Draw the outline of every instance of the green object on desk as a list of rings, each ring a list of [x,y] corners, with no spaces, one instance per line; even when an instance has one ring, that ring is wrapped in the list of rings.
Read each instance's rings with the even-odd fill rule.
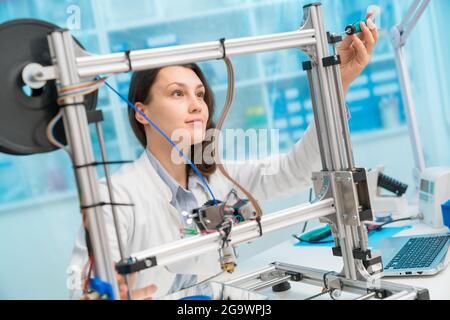
[[[402,227],[385,227],[378,231],[373,231],[369,233],[369,247],[374,247],[381,239],[385,238],[392,237],[400,232],[411,228],[411,226],[404,226]],[[295,246],[302,247],[333,247],[335,243],[328,243],[329,241],[333,241],[333,236],[327,237],[320,241],[325,243],[314,243],[314,244],[302,242],[298,242]],[[324,233],[325,227],[317,229],[312,231],[317,231],[317,234],[320,234],[320,231]],[[303,239],[303,236],[300,238]]]
[[[325,225],[325,226],[313,230],[304,234],[300,237],[300,239],[307,242],[310,241],[314,241],[313,239],[325,233],[329,233],[330,234],[326,237],[324,239],[329,237],[331,234],[331,230],[329,225]],[[323,240],[318,240],[321,241]]]

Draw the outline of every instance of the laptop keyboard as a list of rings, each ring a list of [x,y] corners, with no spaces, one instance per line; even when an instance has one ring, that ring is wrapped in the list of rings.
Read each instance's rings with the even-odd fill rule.
[[[420,237],[410,239],[384,269],[394,269],[394,270],[411,268],[412,269],[429,267],[446,244],[450,236],[444,236]]]

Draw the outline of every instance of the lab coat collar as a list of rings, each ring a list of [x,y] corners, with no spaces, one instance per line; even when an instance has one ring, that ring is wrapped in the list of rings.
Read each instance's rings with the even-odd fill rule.
[[[172,196],[172,192],[165,182],[161,178],[156,171],[150,162],[146,152],[144,151],[140,157],[136,162],[138,168],[138,172],[141,172],[147,176],[145,177],[143,176],[144,179],[150,179],[155,185],[156,189],[160,194],[163,198],[165,200],[170,203]]]
[[[145,151],[149,159],[149,161],[151,165],[158,175],[169,188],[172,194],[171,203],[173,203],[175,198],[178,191],[181,187],[175,180],[166,170],[155,156],[147,149],[146,151]]]
[[[188,183],[187,190],[180,186],[178,182],[168,173],[157,158],[156,158],[147,148],[145,152],[149,159],[149,161],[153,168],[166,185],[170,188],[172,196],[171,203],[173,204],[177,196],[177,192],[188,192],[193,190],[198,185],[203,191],[207,191],[201,180],[199,176],[191,169],[188,170]]]

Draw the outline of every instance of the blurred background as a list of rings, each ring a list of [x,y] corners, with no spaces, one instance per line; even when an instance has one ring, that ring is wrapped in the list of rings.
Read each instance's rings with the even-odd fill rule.
[[[32,18],[45,20],[69,29],[90,53],[99,54],[210,41],[222,38],[235,38],[293,31],[299,28],[303,17],[302,7],[311,1],[287,0],[100,0],[0,0],[0,23],[19,18]],[[0,154],[0,299],[67,299],[67,268],[75,235],[81,224],[73,172],[69,159],[63,151],[23,157]],[[333,32],[343,32],[346,25],[365,17],[369,5],[381,6],[380,40],[370,65],[352,86],[347,101],[351,114],[350,126],[357,165],[371,169],[383,164],[386,173],[413,186],[413,160],[389,32],[390,28],[401,21],[412,0],[397,1],[383,0],[323,0],[327,29]],[[280,152],[287,152],[303,135],[313,116],[306,75],[301,69],[301,63],[307,57],[297,49],[233,58],[237,80],[235,103],[225,127],[246,130],[252,128],[280,130]],[[406,48],[419,124],[427,166],[449,165],[450,161],[448,143],[450,135],[450,62],[450,43],[445,31],[444,15],[450,12],[450,2],[446,0],[433,0],[413,33]],[[130,130],[126,116],[127,106],[109,91],[100,89],[99,104],[105,115],[104,129],[109,160],[134,160],[143,152]],[[212,61],[200,64],[213,88],[219,111],[225,100],[227,77],[223,61]],[[286,239],[301,227],[297,226],[291,230],[282,231],[239,249],[241,259]],[[275,199],[263,204],[268,213],[308,201],[307,192],[281,199]],[[121,74],[109,81],[127,96],[130,74]],[[100,159],[99,146],[94,144],[96,155]]]

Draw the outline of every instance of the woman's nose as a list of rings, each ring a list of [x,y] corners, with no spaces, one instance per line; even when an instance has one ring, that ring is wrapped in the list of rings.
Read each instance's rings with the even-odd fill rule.
[[[195,96],[191,98],[189,104],[189,111],[190,113],[194,113],[201,112],[202,110],[202,106],[199,100],[196,96]]]

